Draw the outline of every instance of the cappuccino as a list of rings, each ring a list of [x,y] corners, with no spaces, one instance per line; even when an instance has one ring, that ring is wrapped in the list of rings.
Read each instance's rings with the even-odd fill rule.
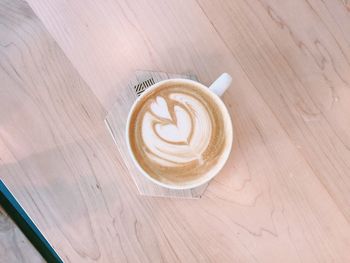
[[[227,113],[223,114],[225,107],[220,105],[209,91],[199,88],[194,84],[169,82],[143,95],[131,113],[128,129],[130,148],[138,165],[150,176],[156,180],[167,184],[182,185],[195,181],[213,169],[232,142],[232,127]]]

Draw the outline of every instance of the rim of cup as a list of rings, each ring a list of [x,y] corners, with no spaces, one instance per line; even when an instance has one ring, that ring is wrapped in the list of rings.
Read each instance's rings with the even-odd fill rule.
[[[233,126],[231,118],[227,108],[221,98],[212,91],[206,86],[194,80],[177,78],[173,78],[160,81],[147,88],[134,102],[129,112],[126,125],[126,141],[129,154],[137,168],[141,173],[141,174],[154,183],[160,186],[170,189],[182,190],[191,189],[195,188],[207,183],[217,175],[226,163],[232,149],[233,141]],[[129,132],[130,120],[135,108],[140,101],[149,93],[166,83],[173,83],[181,83],[190,84],[193,86],[197,87],[206,93],[210,95],[219,106],[220,110],[224,115],[225,127],[226,131],[228,128],[228,143],[221,155],[219,162],[210,169],[208,173],[198,177],[198,179],[187,182],[189,183],[180,184],[176,184],[168,183],[157,180],[147,173],[141,166],[135,156],[131,148]]]

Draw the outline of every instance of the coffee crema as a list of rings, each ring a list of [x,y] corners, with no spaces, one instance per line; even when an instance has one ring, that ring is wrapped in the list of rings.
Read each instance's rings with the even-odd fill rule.
[[[226,130],[222,112],[220,108],[210,95],[194,86],[174,83],[162,86],[144,95],[141,100],[136,106],[130,118],[129,133],[129,139],[130,147],[138,163],[145,172],[158,181],[166,183],[179,184],[196,180],[215,166],[225,148],[226,140],[225,134]]]

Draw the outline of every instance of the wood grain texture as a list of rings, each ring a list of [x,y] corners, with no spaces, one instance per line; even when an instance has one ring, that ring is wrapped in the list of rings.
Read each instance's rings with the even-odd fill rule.
[[[342,1],[246,1],[126,1],[120,0],[88,1],[32,0],[28,1],[43,25],[23,1],[3,1],[1,5],[0,136],[0,175],[64,259],[68,262],[343,262],[349,262],[350,232],[347,203],[349,199],[347,153],[334,134],[345,142],[349,132],[346,116],[348,112],[347,73],[348,39],[346,23],[349,14]],[[136,69],[150,69],[172,72],[191,72],[207,85],[225,70],[234,77],[234,85],[223,97],[233,119],[236,138],[231,156],[223,171],[211,182],[202,198],[197,200],[150,198],[135,194],[136,188],[122,159],[104,125],[104,116]],[[325,111],[333,103],[322,72],[337,91],[331,111]],[[311,51],[296,46],[292,36],[298,35]],[[311,34],[317,34],[320,43],[307,42]],[[286,22],[278,24],[278,17]]]
[[[183,74],[174,74],[162,72],[146,71],[136,71],[133,79],[130,80],[130,84],[128,86],[119,88],[119,93],[114,104],[108,113],[105,120],[107,127],[111,133],[121,157],[127,166],[129,175],[132,177],[137,187],[140,194],[148,196],[183,198],[200,198],[208,186],[208,183],[192,189],[184,190],[168,189],[157,185],[151,182],[140,173],[134,164],[128,152],[125,137],[125,125],[130,109],[137,97],[134,87],[139,84],[150,79],[153,79],[154,83],[171,78],[186,78],[194,80],[197,80],[195,76]]]
[[[220,1],[220,4],[209,1],[199,0],[201,7],[220,37],[247,74],[251,82],[272,110],[286,132],[322,183],[327,189],[346,217],[350,221],[350,112],[350,14],[335,1],[284,1],[280,2],[263,0],[243,1]]]

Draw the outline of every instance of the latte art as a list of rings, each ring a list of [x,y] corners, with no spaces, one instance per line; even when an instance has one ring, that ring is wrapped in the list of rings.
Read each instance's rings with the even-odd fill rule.
[[[146,154],[150,160],[163,166],[176,167],[181,166],[192,161],[203,162],[203,154],[207,148],[209,143],[212,131],[212,126],[209,114],[207,110],[195,97],[181,93],[171,93],[165,98],[161,96],[157,96],[155,100],[150,105],[150,109],[145,114],[142,121],[142,138],[147,148]]]
[[[147,93],[137,105],[131,117],[129,129],[130,146],[135,158],[143,170],[156,179],[168,183],[179,183],[194,180],[202,175],[215,166],[225,147],[225,133],[226,129],[220,109],[209,95],[191,86],[172,85],[159,88],[155,91]]]

